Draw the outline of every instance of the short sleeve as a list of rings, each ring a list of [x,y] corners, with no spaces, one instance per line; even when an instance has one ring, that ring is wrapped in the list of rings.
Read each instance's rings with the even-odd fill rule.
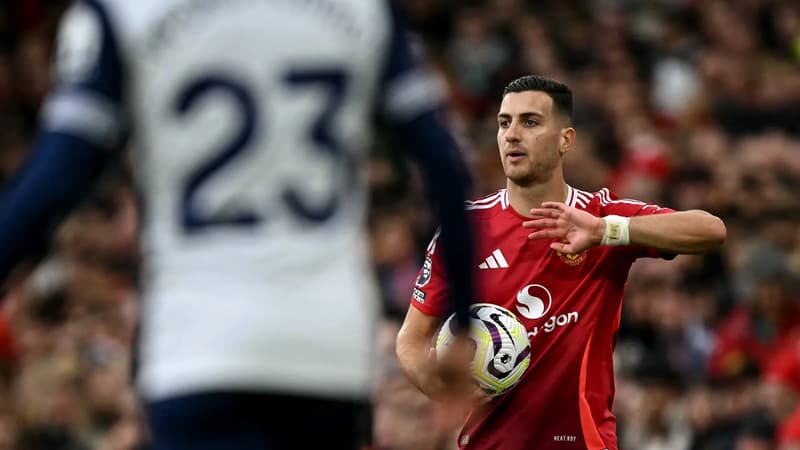
[[[74,3],[64,15],[58,31],[54,66],[55,87],[43,106],[41,117],[41,129],[45,132],[55,132],[78,138],[100,148],[112,148],[118,145],[122,138],[123,69],[118,44],[107,12],[100,3],[94,0],[82,0]]]
[[[624,199],[620,198],[606,188],[602,188],[597,194],[599,198],[601,208],[600,216],[616,215],[626,217],[630,217],[674,213],[675,210],[657,205],[632,199]],[[634,258],[647,257],[670,259],[674,258],[675,254],[669,253],[665,253],[657,249],[649,247],[633,246],[629,246]]]
[[[395,8],[391,6],[391,28],[387,56],[382,73],[380,108],[381,116],[391,125],[398,126],[412,121],[423,114],[438,110],[444,105],[445,97],[445,90],[442,82],[436,77],[435,73],[421,62],[420,49],[412,44],[411,36]]]
[[[440,234],[438,230],[434,235],[426,250],[425,259],[423,265],[418,274],[413,291],[411,300],[411,304],[423,313],[434,316],[443,316],[448,309],[447,299],[448,287],[445,277],[443,265],[441,258],[441,251],[437,251],[437,240]]]

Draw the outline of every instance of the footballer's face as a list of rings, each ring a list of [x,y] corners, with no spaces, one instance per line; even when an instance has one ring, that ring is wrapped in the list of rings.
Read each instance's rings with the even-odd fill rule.
[[[547,93],[539,91],[524,91],[516,93],[509,93],[504,96],[497,116],[498,128],[497,140],[504,173],[510,182],[523,186],[547,182],[560,165],[561,157],[568,151],[574,137],[574,130],[570,127],[566,118],[555,110],[553,100]]]

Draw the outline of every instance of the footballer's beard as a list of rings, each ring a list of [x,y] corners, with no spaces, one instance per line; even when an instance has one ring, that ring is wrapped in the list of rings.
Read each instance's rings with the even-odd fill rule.
[[[521,187],[527,187],[548,182],[553,176],[557,164],[557,160],[535,161],[528,161],[523,165],[514,165],[507,163],[504,164],[505,175],[509,182]]]

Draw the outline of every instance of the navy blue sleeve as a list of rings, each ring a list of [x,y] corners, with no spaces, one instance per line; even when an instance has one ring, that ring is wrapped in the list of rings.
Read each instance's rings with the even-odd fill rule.
[[[39,129],[32,151],[21,168],[3,188],[0,200],[0,281],[4,281],[15,265],[33,249],[40,248],[56,225],[88,192],[113,154],[112,150],[119,148],[122,138],[122,64],[106,13],[96,0],[77,1],[65,14],[59,31],[56,58],[56,84],[41,108]]]
[[[410,34],[404,24],[396,10],[392,9],[390,37],[381,79],[380,117],[388,124],[401,124],[413,120],[421,114],[441,109],[445,103],[445,90],[443,84],[430,68],[422,63],[421,47],[412,45]]]
[[[472,231],[464,206],[464,200],[467,194],[466,190],[469,183],[467,172],[456,143],[436,113],[427,113],[396,129],[398,143],[408,150],[420,165],[427,186],[428,194],[441,228],[439,239],[444,264],[450,287],[449,301],[457,317],[457,322],[463,331],[468,329],[469,320],[468,313],[469,305],[474,303],[474,290],[472,273],[473,251]]]
[[[456,317],[456,322],[460,329],[467,330],[469,326],[469,307],[474,301],[474,289],[472,273],[473,247],[471,228],[464,207],[469,181],[466,168],[457,145],[440,113],[444,105],[444,93],[436,77],[418,61],[418,57],[413,51],[406,29],[395,10],[392,10],[392,32],[387,60],[382,81],[382,107],[383,118],[390,128],[397,145],[411,154],[421,167],[430,200],[441,229],[440,240],[444,265],[450,287],[448,300]]]
[[[42,246],[58,221],[87,193],[109,158],[109,152],[99,152],[92,146],[71,136],[52,133],[40,136],[35,149],[15,179],[11,181],[0,201],[0,241],[4,250],[0,253],[0,280],[5,280],[9,273],[31,250]]]
[[[40,131],[61,133],[77,137],[100,149],[115,149],[120,146],[124,136],[123,91],[124,69],[118,41],[107,12],[97,0],[83,0],[75,3],[65,14],[58,33],[55,57],[55,86],[44,103],[40,115]]]

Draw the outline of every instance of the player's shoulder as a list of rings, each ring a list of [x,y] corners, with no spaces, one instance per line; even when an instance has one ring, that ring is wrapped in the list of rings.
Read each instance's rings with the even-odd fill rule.
[[[594,192],[583,190],[567,184],[567,197],[565,203],[570,206],[580,209],[587,210],[594,204],[599,203],[600,196],[598,192]]]
[[[140,14],[147,12],[152,13],[162,13],[175,10],[178,7],[185,9],[196,9],[200,6],[188,3],[184,0],[139,0],[132,2],[129,0],[76,0],[76,4],[82,3],[94,7],[98,7],[109,11],[118,12],[137,12]]]
[[[243,18],[261,17],[264,23],[295,23],[299,18],[324,17],[324,23],[330,25],[330,29],[343,30],[350,36],[359,36],[364,40],[379,39],[384,35],[394,13],[389,0],[374,1],[368,0],[322,0],[315,2],[286,2],[278,7],[270,2],[194,2],[182,0],[80,0],[76,3],[85,3],[104,12],[115,31],[123,37],[136,42],[137,38],[155,42],[162,36],[194,24],[194,19],[211,17],[232,20]]]
[[[491,216],[507,208],[509,204],[507,190],[505,189],[500,189],[500,190],[484,196],[465,201],[465,208],[470,215],[480,217],[486,217]]]
[[[147,28],[147,24],[152,18],[162,15],[180,2],[176,0],[138,0],[134,2],[127,0],[78,0],[72,4],[65,15],[65,19],[70,20],[78,27],[87,27],[96,21],[108,32],[118,39],[123,39],[136,30],[143,30]]]
[[[655,204],[651,204],[637,199],[626,198],[622,198],[606,187],[593,192],[585,191],[570,186],[567,204],[576,208],[585,210],[595,215],[606,215],[613,214],[627,216],[646,214],[656,214],[672,212],[672,210]]]
[[[100,14],[110,19],[113,17],[116,22],[122,20],[130,20],[146,11],[154,11],[157,3],[152,0],[138,0],[134,2],[123,0],[78,0],[70,7],[73,9],[81,9],[90,10]],[[175,0],[163,0],[162,7],[175,2]]]
[[[615,203],[619,203],[641,205],[646,205],[646,203],[637,199],[622,198],[616,194],[607,187],[603,187],[596,191],[588,191],[570,186],[568,186],[568,198],[567,203],[571,206],[581,208],[585,208],[594,203],[598,204],[602,206]]]

